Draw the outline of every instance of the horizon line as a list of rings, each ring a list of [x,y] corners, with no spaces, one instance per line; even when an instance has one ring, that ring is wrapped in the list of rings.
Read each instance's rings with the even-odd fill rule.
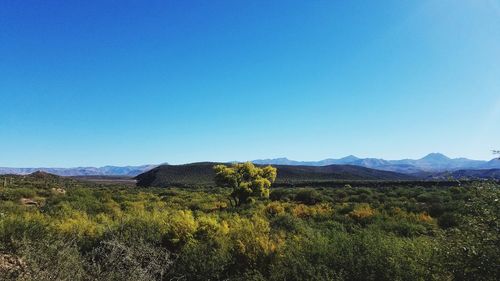
[[[439,154],[445,156],[451,160],[458,159],[466,159],[476,161],[483,161],[487,162],[498,158],[494,156],[489,159],[475,159],[464,157],[450,157],[443,153],[435,152],[431,152],[419,158],[408,158],[390,159],[375,157],[359,157],[353,154],[337,158],[331,157],[324,158],[317,160],[297,160],[286,157],[261,158],[250,160],[242,160],[244,161],[236,160],[225,161],[209,160],[202,160],[183,162],[173,162],[165,161],[161,163],[155,163],[151,162],[144,164],[116,164],[94,165],[86,165],[64,166],[56,166],[48,165],[34,166],[0,165],[0,168],[25,169],[66,169],[89,168],[121,167],[135,167],[157,165],[155,166],[166,165],[184,165],[188,164],[208,162],[221,163],[232,163],[236,162],[239,163],[270,160],[285,159],[289,161],[300,162],[318,162],[326,160],[337,160],[349,157],[355,157],[359,159],[377,159],[389,161],[408,160],[417,160],[425,158],[427,156],[434,154]]]

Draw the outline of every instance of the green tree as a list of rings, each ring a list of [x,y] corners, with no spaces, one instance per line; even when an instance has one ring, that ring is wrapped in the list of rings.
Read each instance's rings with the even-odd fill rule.
[[[271,184],[275,181],[277,173],[277,169],[270,166],[262,167],[264,168],[256,167],[252,162],[248,162],[244,163],[236,163],[229,167],[225,165],[218,165],[214,166],[215,176],[215,181],[218,186],[233,188],[231,195],[231,203],[235,206],[239,206],[243,203],[249,202],[252,197],[263,198],[268,198],[269,196]]]

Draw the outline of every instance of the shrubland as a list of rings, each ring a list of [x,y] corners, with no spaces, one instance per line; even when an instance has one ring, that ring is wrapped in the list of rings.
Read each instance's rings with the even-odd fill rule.
[[[0,279],[5,280],[498,280],[500,275],[499,224],[499,184],[492,182],[471,182],[451,187],[425,187],[413,186],[362,188],[353,183],[342,188],[271,188],[269,197],[264,196],[236,205],[229,200],[234,191],[230,188],[137,188],[95,184],[48,177],[35,177],[5,176],[0,179],[0,214]]]

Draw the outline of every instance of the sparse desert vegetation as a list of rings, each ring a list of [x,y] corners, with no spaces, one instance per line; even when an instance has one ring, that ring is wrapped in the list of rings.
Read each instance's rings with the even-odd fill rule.
[[[271,188],[269,196],[258,196],[237,205],[230,203],[231,188],[208,187],[198,188],[137,188],[119,185],[102,185],[38,173],[30,176],[0,176],[0,272],[2,280],[498,280],[500,259],[499,240],[499,184],[494,182],[468,182],[449,187],[420,187],[416,184],[373,188],[357,187],[355,183],[338,188],[325,186],[313,188]]]

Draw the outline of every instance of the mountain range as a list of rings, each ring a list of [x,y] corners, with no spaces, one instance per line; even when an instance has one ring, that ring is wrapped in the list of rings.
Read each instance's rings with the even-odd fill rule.
[[[56,175],[63,176],[126,176],[133,177],[150,170],[158,166],[159,165],[142,165],[140,166],[114,166],[92,167],[59,168],[14,168],[0,167],[0,174],[13,174],[24,175],[31,174],[35,172],[40,171]]]
[[[359,158],[352,155],[338,159],[331,158],[318,161],[297,161],[286,158],[262,159],[252,161],[253,163],[263,165],[267,164],[285,166],[312,166],[314,167],[336,165],[347,165],[356,166],[385,171],[400,173],[423,178],[445,175],[448,171],[457,175],[467,173],[458,171],[477,170],[485,170],[500,169],[500,159],[493,159],[489,161],[477,160],[473,160],[465,158],[450,158],[440,153],[431,153],[422,158],[416,159],[388,160],[377,158]],[[58,168],[18,168],[0,167],[0,174],[18,174],[23,175],[30,174],[37,171],[41,171],[61,176],[124,176],[133,177],[153,169],[160,165],[142,165],[140,166],[114,166],[92,167]],[[485,174],[485,172],[477,172],[477,174]]]
[[[328,159],[317,161],[296,161],[285,158],[267,159],[254,160],[253,163],[258,164],[286,165],[301,166],[315,166],[338,165],[354,165],[374,169],[401,173],[418,175],[422,173],[433,172],[431,173],[464,170],[475,170],[500,169],[500,160],[495,158],[489,161],[477,160],[473,160],[465,158],[450,158],[440,153],[431,153],[420,159],[387,160],[376,158],[359,158],[352,155],[338,159]]]

